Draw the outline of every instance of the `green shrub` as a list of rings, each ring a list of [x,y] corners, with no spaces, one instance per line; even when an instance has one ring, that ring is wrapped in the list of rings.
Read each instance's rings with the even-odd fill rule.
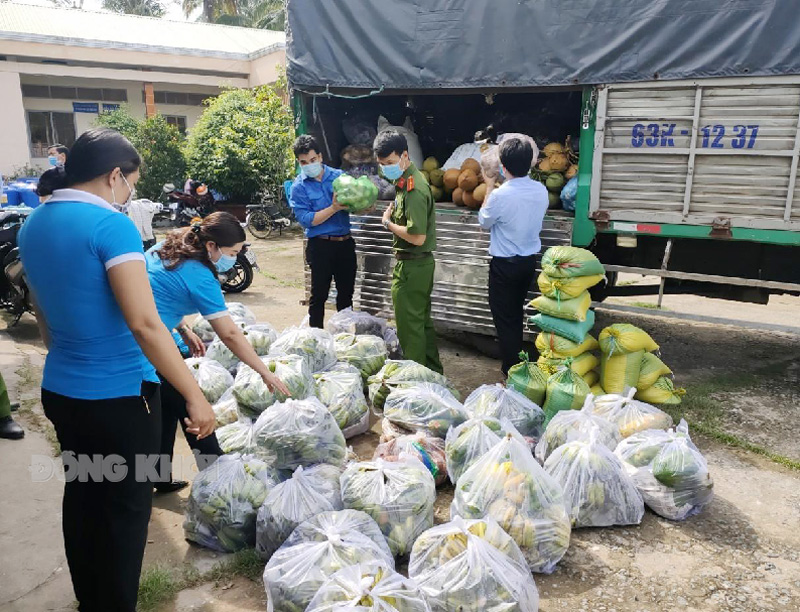
[[[233,199],[243,203],[256,202],[262,194],[267,193],[277,199],[281,193],[283,181],[291,177],[294,165],[291,147],[294,135],[293,119],[289,108],[271,86],[263,86],[253,89],[231,89],[210,100],[207,107],[190,134],[187,146],[187,157],[190,175]]]

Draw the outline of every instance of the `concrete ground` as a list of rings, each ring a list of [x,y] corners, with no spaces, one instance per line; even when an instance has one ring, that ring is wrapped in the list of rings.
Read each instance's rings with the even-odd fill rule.
[[[553,576],[535,576],[542,598],[540,610],[660,611],[664,610],[743,611],[800,610],[800,474],[763,458],[695,434],[693,438],[707,457],[715,483],[716,499],[704,513],[683,523],[671,523],[648,512],[640,527],[574,531],[570,549]],[[37,386],[43,355],[32,320],[26,318],[15,328],[0,335],[0,368],[14,395],[23,398],[21,421],[29,432],[23,442],[0,441],[0,492],[0,611],[73,610],[73,597],[64,560],[59,521],[62,484],[54,480],[35,484],[28,469],[33,455],[48,455],[53,450],[38,416]],[[776,333],[672,321],[655,317],[602,312],[597,327],[617,321],[630,321],[649,331],[661,345],[663,360],[674,369],[677,380],[689,393],[721,375],[738,376],[769,366],[776,372],[744,388],[716,389],[713,395],[725,404],[724,424],[731,432],[800,462],[800,442],[797,432],[800,347],[797,337]],[[251,307],[259,318],[281,328],[299,323],[303,316],[303,278],[301,240],[291,234],[254,245],[263,271],[251,289],[236,298]],[[188,563],[204,571],[222,557],[184,542],[181,526],[187,491],[155,498],[145,565],[160,563],[176,568]],[[162,612],[236,612],[265,610],[263,586],[243,578],[187,589],[158,609]],[[446,372],[464,395],[482,383],[500,381],[497,361],[446,338],[441,345]],[[799,298],[782,298],[755,311],[734,302],[707,303],[703,298],[669,296],[669,307],[694,309],[697,302],[719,317],[783,320],[800,312]],[[351,441],[361,458],[370,457],[378,436],[374,431]],[[441,489],[436,508],[436,522],[446,521],[453,488]],[[188,457],[188,447],[179,435],[176,453]]]

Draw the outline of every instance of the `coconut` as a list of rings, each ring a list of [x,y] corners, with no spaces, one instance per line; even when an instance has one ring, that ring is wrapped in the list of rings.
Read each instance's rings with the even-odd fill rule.
[[[463,196],[463,192],[460,188],[456,188],[452,193],[452,200],[455,205],[462,206],[464,205]]]
[[[430,183],[430,177],[429,172],[425,170],[421,170],[420,172],[425,178],[428,183],[429,185]]]
[[[444,195],[444,190],[440,187],[433,185],[431,185],[431,192],[433,196],[435,201],[441,201]]]
[[[576,164],[572,164],[566,171],[565,176],[568,180],[576,176],[578,172],[578,165]]]
[[[478,186],[479,180],[476,172],[469,169],[466,169],[460,175],[458,181],[458,187],[464,191],[471,192]]]
[[[444,174],[443,180],[445,188],[452,191],[458,187],[458,181],[461,171],[458,169],[448,169]]]
[[[568,168],[570,164],[568,156],[564,153],[554,152],[547,159],[549,163],[551,170],[557,172],[563,172]]]
[[[561,206],[561,202],[560,197],[558,193],[548,192],[548,196],[549,204],[548,208],[558,208]]]
[[[431,156],[425,159],[422,165],[422,169],[428,172],[440,168],[439,163],[436,158]]]
[[[485,183],[478,185],[474,191],[473,190],[472,197],[479,203],[483,203],[485,199],[486,195],[487,188]]]
[[[562,174],[558,173],[551,173],[547,178],[545,183],[547,190],[555,193],[559,193],[566,183],[566,180]]]
[[[476,175],[480,174],[481,170],[481,166],[478,160],[472,158],[468,158],[462,163],[461,170],[462,172],[466,170],[472,170]]]
[[[429,181],[432,186],[443,187],[444,185],[444,171],[437,168],[429,172],[430,181]]]
[[[472,192],[464,191],[462,195],[464,205],[471,209],[476,209],[480,208],[481,204],[474,196]]]
[[[546,145],[542,151],[545,156],[549,157],[555,153],[566,154],[566,150],[563,144],[556,142],[551,142]]]
[[[539,162],[538,167],[539,171],[548,175],[552,170],[550,163],[549,158],[545,158]]]

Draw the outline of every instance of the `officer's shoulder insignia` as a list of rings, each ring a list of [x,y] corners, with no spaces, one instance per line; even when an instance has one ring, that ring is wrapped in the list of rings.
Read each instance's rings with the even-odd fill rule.
[[[407,191],[409,191],[409,192],[413,190],[415,185],[413,176],[408,177],[407,186]]]

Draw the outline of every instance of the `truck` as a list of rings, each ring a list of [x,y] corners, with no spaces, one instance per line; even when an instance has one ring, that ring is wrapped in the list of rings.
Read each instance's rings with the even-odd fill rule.
[[[659,277],[659,306],[664,291],[695,293],[763,303],[774,293],[800,293],[800,189],[797,178],[800,151],[800,29],[794,1],[714,0],[581,0],[498,2],[491,0],[421,0],[386,3],[378,0],[287,1],[287,76],[299,133],[316,134],[329,164],[337,165],[354,127],[376,126],[381,117],[394,125],[412,125],[424,155],[444,160],[488,125],[498,132],[528,133],[541,148],[548,142],[570,142],[579,157],[575,211],[548,210],[542,237],[543,245],[570,244],[592,250],[606,266],[607,280],[593,291],[596,301],[628,288],[614,287],[618,273],[632,273]],[[432,299],[434,318],[444,327],[489,334],[494,332],[487,301],[488,235],[478,227],[476,212],[441,201],[437,205],[437,277]],[[372,312],[390,311],[391,236],[380,227],[381,208],[353,221],[359,260],[356,306]]]

